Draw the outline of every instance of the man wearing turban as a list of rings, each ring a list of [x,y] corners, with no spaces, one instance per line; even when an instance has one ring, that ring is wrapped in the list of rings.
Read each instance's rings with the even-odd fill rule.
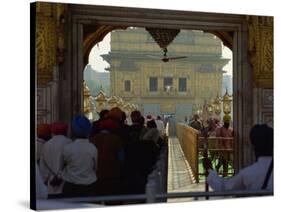
[[[74,142],[64,147],[62,155],[63,159],[64,167],[62,174],[62,177],[65,181],[63,189],[63,197],[71,197],[90,196],[95,194],[96,190],[96,184],[97,178],[96,174],[97,166],[98,153],[97,149],[94,144],[89,142],[89,137],[91,133],[92,126],[89,120],[84,116],[79,115],[74,118],[71,124],[73,134],[75,138]]]
[[[214,191],[244,190],[256,190],[265,189],[269,191],[273,192],[273,180],[274,176],[273,163],[273,128],[272,128],[265,124],[258,124],[254,125],[250,131],[250,139],[255,153],[256,159],[255,163],[251,165],[240,170],[237,174],[230,178],[225,178],[218,176],[217,171],[213,170],[211,161],[208,159],[204,159],[203,163],[204,167],[209,173],[207,180],[208,183]]]
[[[60,196],[62,192],[63,184],[57,185],[53,185],[52,181],[53,181],[55,177],[59,175],[62,169],[62,153],[64,146],[70,143],[71,143],[71,139],[67,137],[66,137],[68,129],[68,125],[66,123],[62,122],[53,122],[50,127],[53,137],[46,143],[44,144],[42,152],[42,157],[40,161],[40,168],[44,181],[47,182],[48,188],[48,192],[49,198],[55,198]]]
[[[36,159],[39,164],[39,162],[41,157],[43,146],[51,137],[51,128],[49,124],[39,124],[37,127],[37,136],[36,143],[37,159]]]
[[[230,155],[228,151],[229,150],[233,149],[233,139],[220,139],[219,142],[219,147],[221,150],[219,153],[219,159],[218,163],[216,167],[217,171],[219,171],[220,167],[223,166],[223,176],[227,176],[228,172],[228,167],[230,159]],[[224,122],[223,126],[219,128],[217,128],[216,133],[216,137],[224,137],[229,138],[233,137],[233,130],[230,126],[231,116],[227,114],[223,117],[223,122]]]

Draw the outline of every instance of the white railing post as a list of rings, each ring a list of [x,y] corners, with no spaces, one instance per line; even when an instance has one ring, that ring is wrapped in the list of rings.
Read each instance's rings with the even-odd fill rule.
[[[152,171],[148,176],[147,178],[146,189],[146,199],[147,203],[158,202],[165,202],[167,198],[161,198],[160,200],[156,200],[156,194],[166,193],[167,191],[167,164],[167,146],[164,146],[159,155],[157,162],[156,162]]]
[[[156,193],[156,186],[155,179],[149,179],[148,183],[146,185],[146,203],[154,203],[156,198],[155,199]]]

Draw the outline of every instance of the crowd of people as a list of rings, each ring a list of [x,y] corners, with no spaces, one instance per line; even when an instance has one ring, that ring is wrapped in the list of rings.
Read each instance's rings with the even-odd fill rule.
[[[79,115],[72,120],[70,128],[65,122],[57,122],[49,124],[41,124],[37,126],[36,153],[36,194],[38,199],[109,195],[132,194],[139,194],[144,193],[148,175],[153,169],[161,149],[165,143],[165,125],[160,116],[156,117],[149,115],[145,117],[138,111],[133,111],[130,115],[130,125],[127,116],[120,108],[116,107],[109,110],[100,111],[100,118],[92,123],[85,116]],[[257,159],[256,163],[242,170],[236,175],[230,178],[222,178],[227,175],[229,159],[229,154],[222,153],[218,155],[218,162],[214,168],[212,161],[214,156],[211,154],[203,159],[203,165],[209,174],[207,181],[213,189],[219,191],[239,189],[251,189],[268,188],[273,190],[273,129],[265,125],[256,125],[251,129],[250,139],[253,145]],[[200,130],[203,136],[214,137],[233,137],[233,130],[230,126],[230,116],[225,115],[222,127],[216,119],[208,119],[207,127],[203,127],[197,116],[188,124],[194,128]],[[232,141],[223,138],[220,143],[222,149],[232,148]],[[223,177],[218,176],[219,168],[223,166]],[[71,127],[71,136],[68,135]]]
[[[221,126],[220,120],[216,118],[210,118],[206,121],[206,125],[205,127],[199,117],[196,113],[189,122],[189,126],[199,131],[201,136],[204,137],[213,138],[213,140],[208,141],[208,146],[210,149],[213,147],[219,151],[210,151],[211,159],[218,162],[215,167],[218,173],[222,166],[222,172],[223,176],[227,176],[229,169],[229,164],[232,162],[233,158],[231,154],[231,150],[233,149],[233,141],[234,133],[233,129],[230,125],[231,119],[231,115],[225,115],[223,118],[223,122]],[[214,138],[221,138],[216,141]],[[212,145],[216,142],[217,145]]]
[[[71,123],[71,130],[72,136],[67,136],[70,130],[68,124],[61,122],[57,122],[50,124],[40,124],[37,128],[37,139],[36,143],[37,157],[36,173],[38,191],[37,198],[55,198],[109,195],[120,194],[138,194],[145,193],[145,186],[148,174],[152,171],[161,149],[164,144],[165,128],[160,116],[156,118],[149,115],[145,117],[138,111],[133,111],[130,115],[131,125],[127,124],[128,117],[120,108],[116,107],[109,110],[104,110],[100,112],[100,118],[92,123],[84,116],[80,115],[74,118]],[[48,191],[44,192],[44,185]]]
[[[192,119],[189,121],[189,125],[200,132],[201,136],[206,137],[214,138],[218,137],[218,148],[222,151],[212,152],[208,152],[210,153],[203,158],[203,165],[208,174],[207,181],[211,188],[216,191],[239,190],[251,190],[268,189],[269,191],[273,191],[273,128],[272,128],[265,124],[257,124],[252,127],[250,131],[250,138],[256,157],[256,162],[249,166],[242,169],[235,175],[231,177],[227,177],[229,164],[233,159],[229,150],[233,149],[233,140],[234,132],[230,125],[231,118],[228,114],[223,117],[223,123],[221,127],[219,120],[211,118],[207,120],[207,127],[204,126],[198,115],[194,115]],[[222,177],[219,175],[221,165],[223,169]],[[218,159],[216,164],[214,166],[214,159]],[[212,145],[209,142],[209,147]]]
[[[256,158],[256,162],[251,165],[240,170],[237,174],[230,178],[220,177],[214,169],[211,161],[209,158],[205,158],[203,163],[204,167],[208,172],[208,176],[207,181],[213,190],[217,191],[240,190],[268,190],[273,192],[273,128],[272,128],[265,124],[257,124],[252,127],[250,131],[250,138],[255,154]]]

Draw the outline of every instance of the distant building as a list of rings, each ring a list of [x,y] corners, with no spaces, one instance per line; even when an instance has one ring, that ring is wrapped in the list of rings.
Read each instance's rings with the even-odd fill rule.
[[[222,58],[222,45],[221,40],[211,34],[200,31],[188,30],[182,30],[174,40],[168,47],[168,56],[187,56],[187,58],[163,62],[161,59],[163,52],[150,35],[145,29],[137,28],[129,28],[126,30],[118,30],[111,33],[111,51],[102,57],[111,65],[108,69],[110,72],[110,85],[114,95],[119,96],[127,101],[138,104],[144,114],[163,115],[174,114],[177,121],[182,121],[185,116],[191,115],[194,105],[203,104],[204,100],[212,98],[221,93],[222,84],[223,68],[230,60]]]
[[[90,64],[89,64],[85,67],[84,72],[84,79],[86,83],[86,84],[89,88],[92,96],[97,96],[102,86],[103,91],[107,94],[105,95],[109,96],[110,94],[110,73],[108,72],[99,72],[93,69],[92,68]]]

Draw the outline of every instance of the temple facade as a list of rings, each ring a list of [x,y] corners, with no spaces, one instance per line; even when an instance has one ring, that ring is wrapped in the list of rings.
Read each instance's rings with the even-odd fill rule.
[[[142,28],[129,28],[125,30],[118,30],[111,32],[111,51],[102,57],[111,65],[108,69],[110,71],[111,89],[113,95],[121,97],[125,100],[138,105],[140,109],[144,114],[161,115],[170,114],[174,115],[177,121],[182,121],[185,116],[189,116],[202,106],[205,100],[209,101],[219,95],[221,95],[222,85],[223,68],[229,61],[229,59],[222,58],[222,43],[220,39],[212,34],[201,31],[193,30],[181,30],[179,33],[168,47],[167,55],[171,57],[187,57],[185,58],[180,58],[166,62],[162,62],[163,51],[148,32]]]
[[[273,16],[265,16],[196,12],[152,9],[70,4],[38,2],[30,8],[36,16],[31,24],[37,29],[31,32],[31,54],[34,59],[31,64],[36,89],[36,93],[33,103],[36,113],[34,120],[38,123],[50,123],[56,121],[64,121],[70,124],[73,117],[84,112],[83,91],[83,71],[88,62],[90,50],[109,33],[116,30],[128,29],[132,26],[141,28],[158,27],[169,29],[188,29],[201,30],[207,34],[202,33],[201,40],[209,33],[220,38],[223,43],[233,51],[233,122],[236,158],[235,165],[237,171],[255,160],[249,138],[249,133],[252,126],[257,123],[266,123],[273,126],[273,95],[274,91],[273,80],[274,71],[273,66]],[[139,60],[135,63],[129,63],[133,68],[126,70],[128,79],[125,79],[125,74],[121,75],[126,81],[119,81],[117,76],[111,77],[117,81],[111,84],[117,87],[119,82],[120,92],[125,93],[129,101],[130,97],[133,103],[143,102],[145,104],[158,105],[160,106],[148,106],[149,108],[158,107],[157,111],[164,112],[171,112],[173,106],[169,105],[176,101],[179,106],[181,95],[185,96],[184,106],[193,101],[189,99],[208,94],[209,90],[207,84],[195,63],[191,63],[191,52],[197,47],[186,46],[182,43],[178,45],[178,53],[173,51],[172,46],[176,40],[168,47],[168,56],[187,56],[187,58],[180,60],[164,63],[148,57]],[[137,49],[147,50],[151,56],[162,56],[162,50],[146,35],[136,35],[132,34],[130,39],[126,38],[124,44],[114,44],[114,38],[112,42],[112,57],[115,48],[120,50],[129,48],[125,45],[131,45],[132,51],[126,52],[130,54]],[[117,68],[123,66],[118,58],[112,59],[111,73],[118,75]],[[204,52],[209,54],[214,51],[218,61],[220,57],[219,50],[211,45],[209,49],[205,47]],[[219,63],[212,61],[213,67],[218,73],[218,77],[222,75],[220,68],[228,61]],[[165,95],[173,96],[166,105],[161,102]],[[133,39],[148,40],[151,44],[139,44]],[[134,100],[136,91],[141,95],[136,95],[139,99]],[[211,91],[216,95],[216,90],[212,87]],[[203,66],[202,70],[211,70]],[[153,77],[157,77],[157,87],[155,81]],[[178,84],[184,85],[180,90]],[[164,91],[164,80],[167,86]],[[168,77],[173,76],[172,82]],[[139,70],[141,74],[134,74]],[[206,86],[205,91],[200,89]],[[143,77],[140,81],[135,79]],[[188,39],[186,43],[193,41]],[[146,65],[141,61],[147,61]],[[187,71],[183,74],[181,70]],[[201,81],[196,82],[201,77]],[[154,102],[154,98],[159,100]],[[127,43],[131,40],[131,44]]]

